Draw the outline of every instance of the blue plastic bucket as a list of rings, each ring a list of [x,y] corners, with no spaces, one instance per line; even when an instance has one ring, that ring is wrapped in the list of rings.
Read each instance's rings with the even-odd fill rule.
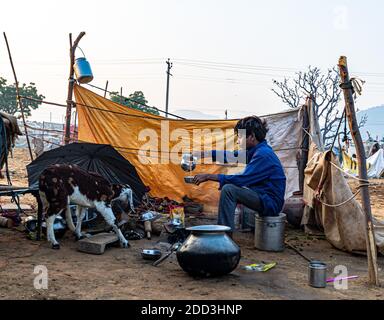
[[[86,59],[85,57],[80,57],[75,60],[74,69],[77,81],[80,83],[88,83],[92,81],[93,80],[93,76],[91,68],[89,63]]]

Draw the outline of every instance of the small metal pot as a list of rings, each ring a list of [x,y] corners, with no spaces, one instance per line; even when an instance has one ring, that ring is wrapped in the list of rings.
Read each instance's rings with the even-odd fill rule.
[[[148,260],[155,261],[159,259],[162,255],[161,251],[156,249],[143,249],[141,253],[143,259]]]
[[[57,216],[54,222],[53,228],[54,230],[55,237],[59,239],[63,237],[67,229],[66,223],[65,219],[60,216]],[[26,229],[27,232],[32,233],[37,231],[37,226],[38,222],[36,218],[31,218],[26,220],[24,225]],[[42,222],[42,231],[45,235],[47,231],[46,222]]]
[[[324,263],[320,261],[311,261],[309,264],[309,285],[316,288],[325,288],[327,284],[326,281],[326,277],[327,265]]]

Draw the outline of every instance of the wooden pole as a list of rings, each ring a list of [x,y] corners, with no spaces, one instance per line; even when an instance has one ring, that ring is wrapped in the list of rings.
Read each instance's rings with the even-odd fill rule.
[[[77,124],[77,111],[76,109],[74,116],[75,120],[74,121],[74,127],[73,136],[72,140],[77,142],[77,128],[76,130]]]
[[[108,81],[107,79],[105,88],[104,93],[104,98],[106,98],[107,91],[108,87]]]
[[[122,93],[123,89],[121,86],[120,91],[120,104],[122,104],[122,101],[123,97],[122,95],[123,91]]]
[[[67,103],[66,115],[65,122],[65,135],[64,142],[66,146],[70,141],[70,131],[71,117],[71,113],[73,101],[72,101],[74,85],[75,80],[74,77],[74,70],[73,66],[75,61],[75,51],[81,38],[85,35],[85,32],[81,32],[76,39],[72,45],[72,36],[71,32],[69,35],[70,45],[70,67],[68,88]]]
[[[309,145],[309,137],[308,133],[310,130],[309,125],[310,127],[309,116],[310,98],[307,98],[306,104],[303,108],[303,119],[301,137],[300,155],[298,160],[299,178],[299,189],[302,194],[304,191],[304,180],[305,176],[304,172],[308,161]]]
[[[16,97],[21,113],[26,138],[30,156],[31,161],[33,161],[33,157],[27,128],[26,124],[26,120],[25,118],[23,105],[22,101],[20,97],[19,85],[12,58],[8,42],[5,31],[3,33],[6,44],[11,65],[15,81],[16,91]]]
[[[350,80],[347,63],[347,57],[341,56],[338,64],[342,83],[341,86],[343,90],[345,101],[346,114],[347,116],[350,129],[356,148],[358,163],[359,178],[363,181],[367,181],[368,179],[365,153],[362,138],[359,129],[356,117],[353,95],[353,87]],[[361,190],[363,212],[365,213],[366,237],[367,251],[368,263],[369,283],[374,285],[379,286],[376,245],[373,226],[369,192],[368,185],[360,186]]]

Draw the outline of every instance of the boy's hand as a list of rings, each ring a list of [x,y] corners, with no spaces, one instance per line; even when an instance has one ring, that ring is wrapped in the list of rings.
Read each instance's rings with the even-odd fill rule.
[[[210,180],[210,176],[212,175],[208,174],[199,174],[194,177],[193,183],[197,185],[201,185],[200,184]]]

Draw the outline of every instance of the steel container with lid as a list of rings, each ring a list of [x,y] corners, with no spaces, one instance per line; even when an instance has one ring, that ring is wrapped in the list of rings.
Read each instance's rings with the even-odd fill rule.
[[[255,248],[263,251],[280,252],[285,249],[285,245],[284,240],[285,232],[286,216],[284,213],[280,213],[279,216],[274,217],[270,217],[266,216],[262,217],[255,213]]]

